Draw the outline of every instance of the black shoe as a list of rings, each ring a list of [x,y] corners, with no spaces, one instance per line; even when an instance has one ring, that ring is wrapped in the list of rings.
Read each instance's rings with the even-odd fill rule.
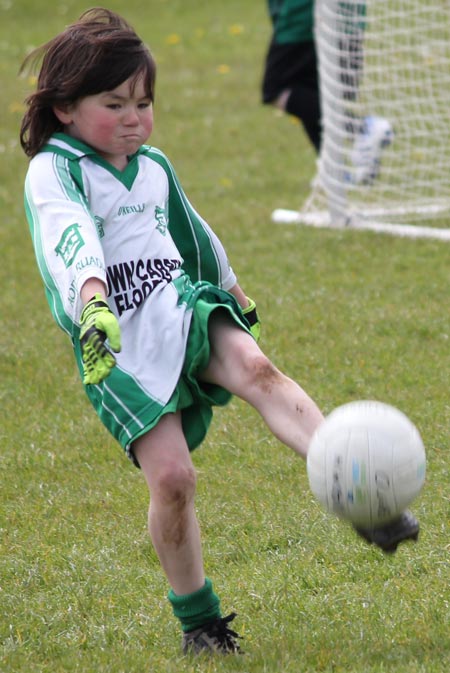
[[[204,651],[224,654],[233,653],[240,653],[240,648],[236,640],[241,637],[234,631],[228,628],[228,624],[236,617],[236,613],[232,613],[226,617],[215,619],[192,631],[183,634],[182,646],[183,654],[193,653],[198,654]]]
[[[368,529],[354,526],[357,533],[368,542],[376,545],[382,549],[385,553],[395,553],[400,542],[410,540],[417,541],[419,534],[419,523],[410,511],[406,510],[399,518],[378,528]]]

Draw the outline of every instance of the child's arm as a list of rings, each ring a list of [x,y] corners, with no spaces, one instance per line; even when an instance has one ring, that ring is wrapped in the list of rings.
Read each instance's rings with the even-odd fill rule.
[[[261,328],[261,324],[256,309],[255,301],[246,296],[239,284],[236,284],[228,290],[237,300],[243,310],[243,314],[246,318],[250,326],[251,331],[256,341],[258,342],[260,338]]]
[[[228,291],[235,296],[240,306],[244,309],[248,307],[250,303],[250,301],[238,283],[233,286]]]
[[[106,284],[106,273],[104,257],[95,222],[83,193],[77,186],[70,171],[70,162],[49,152],[37,155],[30,163],[25,185],[25,206],[39,269],[45,284],[47,298],[53,315],[58,324],[72,337],[78,338],[79,319],[84,305],[95,292],[82,301],[81,290],[87,280],[96,278],[100,284]]]
[[[102,299],[106,300],[107,292],[105,284],[99,279],[95,277],[87,279],[83,285],[80,292],[81,298],[84,306],[95,294],[101,294]]]

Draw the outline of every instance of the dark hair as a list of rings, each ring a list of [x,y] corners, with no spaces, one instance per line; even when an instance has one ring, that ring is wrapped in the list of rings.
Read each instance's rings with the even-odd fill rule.
[[[156,71],[155,63],[148,49],[137,35],[134,30],[122,17],[107,9],[97,7],[85,11],[76,22],[70,25],[60,34],[28,55],[22,64],[21,71],[35,67],[42,60],[36,91],[26,99],[27,109],[22,121],[20,133],[20,142],[26,154],[31,157],[35,156],[54,132],[62,130],[62,125],[53,112],[53,106],[62,107],[90,95],[112,90],[132,76],[132,85],[143,74],[147,95],[153,103]]]

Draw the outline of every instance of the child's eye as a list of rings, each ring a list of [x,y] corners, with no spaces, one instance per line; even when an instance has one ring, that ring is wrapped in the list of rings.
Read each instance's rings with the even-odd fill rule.
[[[121,108],[120,104],[116,103],[111,103],[106,105],[107,108],[113,110],[117,110]]]

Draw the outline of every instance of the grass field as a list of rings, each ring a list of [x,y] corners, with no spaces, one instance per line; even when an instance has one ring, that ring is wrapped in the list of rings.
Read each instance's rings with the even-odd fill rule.
[[[404,240],[362,232],[318,230],[272,224],[269,214],[277,207],[295,208],[307,196],[316,161],[299,126],[259,103],[259,85],[269,28],[263,0],[165,0],[108,2],[130,20],[151,47],[159,65],[153,143],[169,155],[192,202],[222,238],[243,287],[256,299],[263,324],[262,346],[279,367],[306,387],[325,412],[352,399],[375,398],[405,410],[423,434],[428,458],[427,485],[413,508],[423,524],[420,542],[388,557],[358,541],[348,527],[322,512],[308,491],[305,465],[270,436],[254,411],[237,400],[217,411],[209,437],[193,457],[199,473],[198,513],[203,531],[206,569],[222,599],[224,612],[235,610],[246,656],[195,660],[180,657],[179,632],[166,598],[168,588],[146,533],[147,489],[141,476],[98,422],[80,386],[67,339],[52,322],[35,262],[21,200],[26,161],[17,141],[23,99],[32,84],[16,76],[21,60],[30,48],[52,37],[90,5],[77,1],[20,0],[0,3],[0,67],[2,86],[0,129],[2,224],[0,228],[1,399],[0,506],[0,673],[177,673],[181,672],[310,673],[446,673],[450,667],[450,519],[448,434],[450,415],[448,376],[450,369],[448,292],[449,246],[442,242]]]

